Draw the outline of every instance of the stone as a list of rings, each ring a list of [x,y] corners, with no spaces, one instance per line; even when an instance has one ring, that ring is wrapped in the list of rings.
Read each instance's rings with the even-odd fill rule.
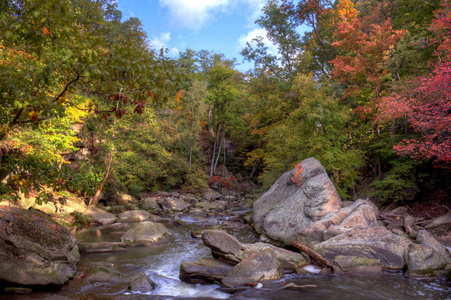
[[[191,206],[190,204],[180,199],[167,197],[159,201],[158,202],[164,211],[172,211],[179,212]]]
[[[230,288],[235,287],[271,280],[277,280],[283,277],[284,273],[283,268],[275,257],[274,251],[270,248],[252,253],[250,256],[244,259],[234,267],[231,272],[224,277],[222,281],[223,285]]]
[[[149,244],[157,242],[172,235],[166,227],[162,224],[148,221],[144,221],[146,222],[139,223],[135,228],[131,229],[124,234],[121,238],[121,242],[125,243],[128,245],[136,245]]]
[[[447,266],[451,267],[451,259],[449,250],[444,247],[426,230],[423,229],[418,232],[416,239],[417,243],[410,243],[408,251],[408,267],[407,274],[410,276],[418,276],[422,277],[427,276],[437,276],[445,273]]]
[[[117,283],[127,283],[130,281],[130,277],[125,275],[111,267],[106,265],[103,266],[95,267],[91,270],[90,274],[86,276],[85,280],[88,282],[92,283],[96,282]]]
[[[242,244],[234,237],[222,230],[205,230],[202,234],[203,241],[206,246],[212,249],[212,253],[213,257],[220,259],[231,264],[236,264],[249,257],[255,253],[263,251],[271,251],[282,267],[286,271],[294,271],[306,265],[307,263],[305,259],[301,254],[277,247],[266,243],[246,244]]]
[[[30,288],[18,287],[7,287],[4,289],[4,293],[7,294],[16,294],[27,295],[32,293],[34,291]]]
[[[403,216],[407,216],[408,214],[408,208],[406,207],[398,207],[394,209],[389,212],[388,214],[393,215]]]
[[[214,200],[218,199],[222,197],[222,194],[219,193],[211,189],[207,189],[207,191],[203,194],[202,198],[205,199],[210,200]]]
[[[132,292],[137,293],[146,293],[151,291],[155,288],[156,284],[143,272],[142,272],[135,275],[130,278],[129,286],[129,290]]]
[[[328,214],[341,208],[341,200],[333,184],[329,178],[323,166],[315,158],[308,158],[300,163],[304,169],[301,177],[302,181],[301,187],[294,183],[292,179],[296,170],[289,171],[282,175],[265,194],[253,203],[253,218],[256,231],[264,234],[271,239],[289,245],[291,240],[297,239],[300,231],[308,227]]]
[[[220,210],[225,211],[228,205],[229,204],[225,201],[221,201],[207,202],[203,201],[198,203],[197,203],[193,206],[200,208],[201,208],[204,210]]]
[[[124,220],[133,220],[140,221],[145,220],[150,218],[151,214],[146,211],[142,210],[131,210],[122,213],[118,215],[119,219]]]
[[[128,194],[119,194],[118,196],[118,200],[119,202],[131,204],[132,203],[137,204],[138,202],[135,198]]]
[[[159,204],[157,202],[154,198],[150,197],[146,197],[146,198],[141,199],[141,209],[146,210],[159,210],[160,208]]]
[[[37,211],[23,209],[11,207],[0,208],[0,279],[9,282],[26,285],[61,285],[65,283],[70,279],[74,277],[76,270],[76,265],[80,258],[79,250],[75,239],[66,229],[62,227],[49,217],[44,214]]]
[[[405,259],[409,246],[411,243],[410,239],[397,235],[382,227],[376,227],[374,228],[368,228],[358,229],[341,234],[323,242],[313,246],[312,249],[322,255],[327,259],[332,260],[337,256],[341,255],[348,256],[356,256],[364,258],[379,259],[383,268],[387,269],[398,270],[402,270],[407,262]]]
[[[64,205],[59,202],[61,201],[49,201],[40,205],[36,203],[33,203],[32,207],[35,209],[52,216],[68,216],[74,212],[81,212],[85,211],[87,207],[83,199],[78,197],[70,196],[71,197],[66,197],[65,201],[66,201]]]
[[[86,254],[89,253],[98,253],[113,252],[117,252],[126,251],[125,246],[126,248],[126,244],[121,242],[100,242],[94,243],[79,242],[78,244],[80,253]]]
[[[408,235],[412,238],[416,238],[418,233],[418,226],[415,225],[416,219],[413,217],[409,215],[404,218],[404,224],[403,222],[404,229]]]
[[[233,269],[233,266],[222,262],[212,258],[204,258],[194,263],[183,262],[180,267],[180,273],[179,277],[181,281],[194,284],[205,284],[219,282]]]
[[[220,258],[233,264],[240,262],[243,257],[242,254],[244,251],[244,247],[235,237],[230,235],[223,231],[219,230],[204,230],[202,233],[202,240],[205,246],[209,247],[212,251],[212,255],[216,258]]]
[[[89,208],[81,214],[86,217],[87,217],[90,222],[101,223],[99,224],[106,225],[110,224],[115,223],[117,219],[115,215],[104,211],[99,208],[95,207],[89,207]]]
[[[342,272],[354,274],[380,274],[382,271],[382,267],[381,263],[379,259],[374,259],[366,258],[355,256],[345,256],[339,255],[334,258],[333,262],[339,267]]]
[[[451,211],[448,212],[448,213],[435,219],[425,227],[426,229],[435,234],[442,235],[446,235],[451,229]]]

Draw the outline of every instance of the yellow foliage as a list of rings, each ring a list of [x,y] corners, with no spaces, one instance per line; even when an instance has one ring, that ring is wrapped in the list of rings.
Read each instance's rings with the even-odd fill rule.
[[[354,8],[354,4],[352,1],[348,0],[340,0],[338,6],[337,4],[336,10],[338,14],[338,19],[339,23],[343,18],[349,22],[351,22],[358,17],[358,11]]]

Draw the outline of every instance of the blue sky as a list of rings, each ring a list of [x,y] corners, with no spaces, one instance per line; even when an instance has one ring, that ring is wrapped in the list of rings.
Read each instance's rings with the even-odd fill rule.
[[[241,64],[244,60],[239,53],[248,41],[257,36],[266,37],[266,32],[254,23],[259,17],[266,0],[117,0],[118,7],[123,13],[124,20],[130,17],[137,17],[142,21],[144,30],[148,33],[150,45],[158,50],[163,46],[169,49],[169,56],[178,57],[179,51],[184,51],[188,48],[197,51],[202,49],[225,54],[227,58],[237,58],[237,62]],[[241,70],[246,70],[252,66],[248,63],[236,67]],[[269,51],[276,55],[277,50],[272,46]]]

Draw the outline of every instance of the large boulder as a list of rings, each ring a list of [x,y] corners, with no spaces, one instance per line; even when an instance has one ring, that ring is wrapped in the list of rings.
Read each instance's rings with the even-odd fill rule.
[[[124,234],[121,238],[121,242],[125,243],[128,245],[136,245],[149,244],[157,242],[172,235],[166,227],[163,224],[147,221],[138,224],[135,228],[131,229]]]
[[[90,222],[101,223],[99,224],[106,225],[110,224],[115,223],[117,219],[115,215],[107,212],[99,208],[95,207],[89,207],[89,208],[81,214],[86,217],[87,217]]]
[[[235,266],[229,274],[224,277],[222,281],[223,285],[229,288],[237,287],[259,282],[271,280],[277,280],[283,277],[284,273],[284,269],[276,258],[273,249],[267,248],[253,253]]]
[[[376,259],[380,260],[383,268],[397,270],[403,269],[407,262],[407,252],[411,243],[409,239],[395,234],[383,227],[356,229],[352,231],[346,232],[313,246],[313,250],[321,254],[327,259],[331,260],[340,255],[349,256],[355,256],[365,258]]]
[[[220,282],[233,268],[233,266],[222,262],[212,258],[204,258],[194,263],[183,262],[180,267],[180,273],[179,277],[181,281],[194,284],[205,284],[209,283]]]
[[[147,293],[153,290],[156,286],[156,285],[146,274],[142,272],[137,274],[130,278],[129,288],[132,293]]]
[[[160,208],[159,204],[157,202],[154,198],[150,197],[146,197],[141,199],[141,208],[144,210],[159,210]]]
[[[427,276],[434,276],[444,274],[446,269],[451,269],[451,259],[449,250],[442,246],[430,233],[423,229],[418,232],[416,239],[416,243],[410,243],[408,250],[408,275],[413,276],[418,276],[422,277]]]
[[[202,197],[203,199],[210,200],[214,200],[218,199],[222,197],[222,194],[219,193],[211,189],[207,189],[207,191],[205,191]]]
[[[302,183],[300,187],[292,181],[296,170],[289,171],[282,175],[266,193],[253,204],[254,211],[253,218],[256,231],[263,234],[273,240],[289,245],[291,240],[297,239],[300,232],[308,227],[328,214],[341,208],[341,200],[334,186],[322,165],[315,158],[308,158],[300,163],[304,169],[301,176]]]
[[[59,285],[63,284],[75,275],[76,269],[76,265],[80,257],[76,239],[64,228],[59,225],[49,217],[40,212],[10,207],[0,208],[0,280],[27,285],[46,285],[50,284]]]
[[[308,264],[304,257],[300,254],[265,243],[247,244],[242,244],[234,237],[222,230],[205,230],[202,234],[202,239],[205,245],[211,249],[213,257],[217,258],[234,265],[240,262],[254,254],[259,252],[270,251],[285,271],[296,271]]]

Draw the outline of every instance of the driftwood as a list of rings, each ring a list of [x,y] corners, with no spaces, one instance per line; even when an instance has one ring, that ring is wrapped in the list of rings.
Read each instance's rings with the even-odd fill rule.
[[[306,246],[296,241],[290,241],[291,245],[292,245],[300,250],[306,254],[314,261],[323,266],[330,268],[330,269],[335,271],[335,267],[333,264],[318,253]]]

